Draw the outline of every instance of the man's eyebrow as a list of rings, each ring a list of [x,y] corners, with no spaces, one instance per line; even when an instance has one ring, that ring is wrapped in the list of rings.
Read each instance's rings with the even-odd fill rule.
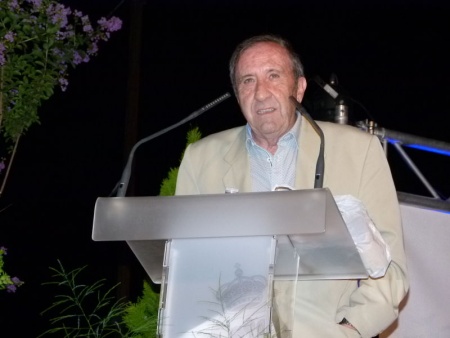
[[[284,71],[281,69],[274,68],[270,68],[266,70],[266,73],[275,72],[280,73]]]
[[[241,82],[245,79],[247,78],[254,77],[254,75],[250,73],[246,74],[245,74],[237,77],[237,81],[240,82]]]
[[[284,71],[281,69],[271,67],[263,71],[266,73],[274,72],[281,73]],[[256,76],[252,73],[248,73],[246,74],[245,74],[238,76],[238,79],[246,78],[247,77],[251,77]]]
[[[240,74],[239,78],[249,77],[254,76],[253,74],[249,73],[241,75]]]

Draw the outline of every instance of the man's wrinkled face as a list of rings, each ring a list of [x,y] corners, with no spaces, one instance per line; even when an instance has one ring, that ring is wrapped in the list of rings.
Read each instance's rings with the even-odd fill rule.
[[[288,53],[282,46],[271,42],[262,42],[254,45],[243,52],[238,61],[235,74],[237,86],[238,100],[242,111],[253,132],[255,139],[277,140],[291,129],[296,120],[295,107],[289,100],[289,96],[294,96],[301,103],[306,87],[306,81],[304,77],[295,80],[293,69],[293,65]]]

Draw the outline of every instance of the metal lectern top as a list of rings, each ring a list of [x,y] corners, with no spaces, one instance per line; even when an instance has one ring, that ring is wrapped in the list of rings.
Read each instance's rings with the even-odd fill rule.
[[[280,253],[276,264],[275,275],[279,275],[281,279],[287,279],[295,272],[284,268],[283,259],[292,248],[300,254],[300,274],[304,274],[309,278],[363,278],[367,277],[364,267],[332,196],[328,189],[309,189],[303,190],[225,194],[190,195],[178,196],[122,197],[98,198],[95,207],[92,239],[99,241],[126,240],[154,283],[160,283],[164,253],[164,241],[169,239],[259,236],[277,236],[280,240]],[[326,271],[332,267],[332,274]],[[301,270],[303,261],[306,265]]]
[[[298,190],[296,191],[284,191],[249,193],[191,195],[169,196],[99,198],[96,204],[94,217],[93,240],[152,240],[190,238],[229,237],[318,233],[325,231],[325,224],[326,190]]]

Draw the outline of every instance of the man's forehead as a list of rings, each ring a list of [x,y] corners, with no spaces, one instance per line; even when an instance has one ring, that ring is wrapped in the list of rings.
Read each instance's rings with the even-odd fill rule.
[[[273,42],[260,42],[246,49],[241,55],[237,64],[237,73],[243,75],[252,69],[261,71],[280,70],[291,66],[291,60],[286,49],[278,44]]]
[[[239,61],[247,57],[261,54],[266,55],[274,55],[283,56],[289,58],[289,54],[286,48],[277,43],[267,41],[269,42],[258,42],[244,50],[241,54]]]

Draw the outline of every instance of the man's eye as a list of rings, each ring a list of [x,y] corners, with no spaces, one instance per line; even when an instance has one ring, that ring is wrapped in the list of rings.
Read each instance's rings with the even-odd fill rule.
[[[253,79],[251,78],[247,78],[243,80],[242,83],[245,84],[249,84],[253,82]]]
[[[268,76],[272,79],[275,79],[280,77],[280,75],[276,73],[272,73]]]

